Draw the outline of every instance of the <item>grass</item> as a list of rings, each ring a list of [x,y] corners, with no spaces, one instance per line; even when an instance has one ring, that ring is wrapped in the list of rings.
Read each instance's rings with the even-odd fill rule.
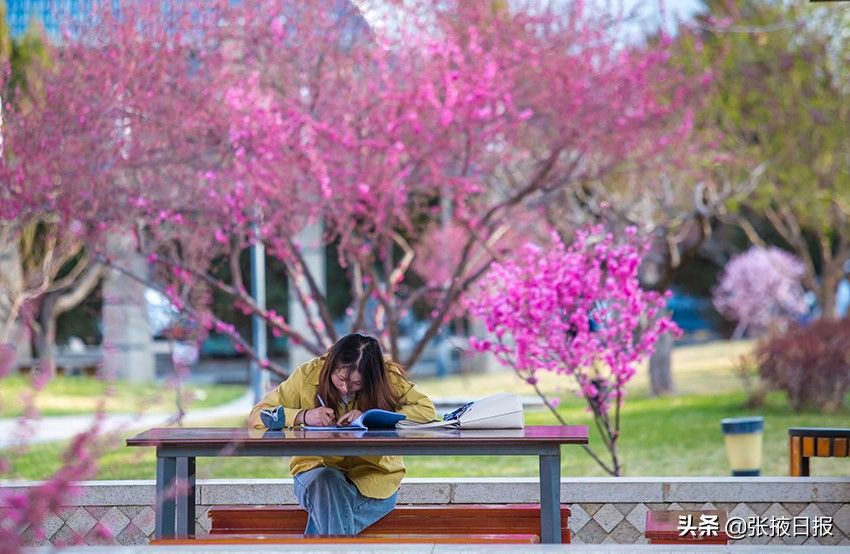
[[[713,394],[691,394],[668,398],[633,397],[626,402],[622,417],[622,435],[620,448],[626,476],[728,476],[728,468],[719,421],[725,417],[758,414],[765,416],[763,475],[788,475],[787,428],[793,426],[829,427],[846,425],[848,414],[794,414],[780,393],[770,395],[764,408],[756,411],[742,409],[745,395],[738,391]],[[536,458],[511,456],[475,457],[445,457],[411,456],[406,458],[409,477],[537,476]],[[202,458],[198,460],[198,478],[279,478],[288,476],[288,458]],[[154,449],[125,448],[122,441],[109,445],[100,461],[97,479],[154,479]],[[64,444],[37,445],[19,456],[13,456],[9,478],[41,479],[58,470]],[[562,452],[562,475],[567,476],[602,476],[606,475],[580,447],[563,447]],[[848,472],[847,459],[815,458],[812,462],[812,475],[843,476]],[[571,424],[592,424],[579,399],[566,397],[558,412]],[[545,410],[529,410],[526,415],[527,424],[553,424],[555,418]],[[213,426],[239,426],[243,422],[239,418],[210,422]],[[599,449],[596,433],[591,431],[591,445]]]
[[[749,341],[737,341],[676,348],[673,356],[674,378],[679,395],[655,399],[648,395],[648,378],[644,367],[629,385],[629,395],[623,408],[620,450],[625,476],[724,476],[729,474],[720,425],[722,418],[757,414],[765,417],[762,475],[788,475],[787,428],[794,426],[831,427],[847,425],[849,413],[828,414],[810,413],[794,414],[782,393],[772,393],[761,410],[744,409],[745,395],[732,370],[739,356],[753,347]],[[537,476],[536,458],[509,456],[483,458],[410,456],[405,459],[410,477]],[[525,395],[534,395],[533,389],[509,371],[490,374],[453,376],[443,379],[420,379],[418,385],[432,397],[478,397],[498,391],[511,391]],[[126,448],[121,437],[103,445],[104,449],[96,479],[153,479],[155,462],[153,449]],[[198,460],[198,478],[276,478],[289,476],[288,458],[202,458]],[[65,442],[33,446],[28,451],[12,454],[8,478],[39,479],[49,476],[60,467]],[[596,431],[582,401],[566,388],[559,388],[560,382],[555,376],[541,375],[541,389],[562,398],[558,413],[569,423],[591,425],[591,446],[603,456]],[[562,473],[566,476],[605,476],[604,472],[580,447],[563,447],[562,452]],[[812,458],[812,475],[848,475],[847,459]],[[556,424],[554,416],[544,409],[526,411],[526,424]],[[116,396],[122,394],[129,399],[148,392],[129,385],[117,390]],[[239,426],[243,424],[239,417],[207,423],[219,426]]]
[[[31,397],[42,416],[89,414],[95,412],[102,401],[106,413],[166,413],[175,411],[176,392],[157,384],[141,384],[116,381],[110,382],[91,377],[76,376],[72,377],[56,376],[40,391],[34,391],[28,376],[11,376],[0,381],[0,417],[18,417],[22,415]],[[192,385],[183,388],[184,398],[191,398],[191,408],[200,408],[220,405],[236,399],[245,393],[245,387],[237,385],[218,385],[200,386]]]
[[[741,390],[741,385],[733,370],[741,356],[751,351],[754,342],[747,340],[737,341],[722,341],[677,347],[673,352],[674,383],[678,394],[703,394],[707,391],[728,392]],[[534,389],[509,371],[483,375],[454,375],[441,379],[421,379],[416,381],[431,397],[477,397],[502,391],[510,391],[525,395],[535,395]],[[546,373],[539,373],[539,387],[548,394],[562,395],[572,390],[562,377]],[[648,370],[644,364],[627,386],[630,398],[647,396],[649,391]]]

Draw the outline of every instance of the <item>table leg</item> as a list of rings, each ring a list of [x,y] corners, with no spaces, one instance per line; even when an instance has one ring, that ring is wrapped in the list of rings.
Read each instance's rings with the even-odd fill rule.
[[[176,512],[177,516],[176,525],[176,536],[181,537],[195,536],[195,521],[196,509],[195,511],[196,483],[195,473],[196,458],[192,457],[180,457],[176,459],[177,477],[177,483],[181,486],[177,489],[176,502]]]
[[[541,543],[562,543],[560,520],[560,451],[554,454],[545,454],[539,456],[541,514]]]
[[[162,457],[158,456],[156,468],[156,505],[155,536],[158,539],[175,537],[175,509],[174,482],[176,475],[176,457]]]

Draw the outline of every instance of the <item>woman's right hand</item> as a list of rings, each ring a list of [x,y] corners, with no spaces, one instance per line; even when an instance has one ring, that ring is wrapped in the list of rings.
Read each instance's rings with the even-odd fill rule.
[[[304,424],[312,426],[331,426],[336,420],[336,415],[333,409],[325,407],[318,407],[306,411],[304,415]]]

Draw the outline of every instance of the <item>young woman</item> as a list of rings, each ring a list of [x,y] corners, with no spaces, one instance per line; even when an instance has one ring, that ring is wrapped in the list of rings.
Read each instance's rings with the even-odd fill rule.
[[[298,367],[289,378],[268,394],[252,410],[249,420],[251,427],[277,430],[306,424],[316,426],[343,425],[351,422],[367,409],[378,408],[398,412],[417,422],[427,422],[437,419],[433,402],[409,381],[402,366],[383,356],[378,340],[358,334],[351,334],[342,338],[324,355]],[[401,456],[324,456],[292,457],[290,465],[296,495],[301,506],[308,511],[307,535],[355,535],[390,512],[396,504],[398,488],[405,471]]]

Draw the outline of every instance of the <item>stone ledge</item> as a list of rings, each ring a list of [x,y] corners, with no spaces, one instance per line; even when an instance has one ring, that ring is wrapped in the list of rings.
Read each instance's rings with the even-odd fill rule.
[[[850,545],[850,478],[725,478],[569,478],[562,481],[562,502],[573,512],[569,523],[574,543],[608,544],[614,542],[632,546],[646,541],[643,537],[645,517],[648,510],[679,510],[720,509],[739,517],[801,516],[810,518],[825,515],[835,518],[834,534],[828,537],[776,538],[769,544],[795,544]],[[104,539],[92,531],[97,523],[114,533],[113,543],[145,545],[154,529],[154,481],[101,481],[81,483],[81,495],[68,506],[48,515],[44,526],[45,538],[37,538],[32,527],[24,531],[26,545],[60,545],[74,532],[82,534],[93,544],[102,544]],[[538,497],[537,478],[520,478],[406,479],[402,485],[399,501],[407,504],[460,502],[477,503],[537,502]],[[198,485],[198,505],[196,529],[201,532],[209,531],[208,510],[211,504],[234,504],[246,506],[261,503],[294,503],[292,479],[247,479],[243,480],[199,480]],[[0,481],[0,493],[23,492],[39,483]],[[764,548],[765,539],[747,539],[759,548]],[[731,501],[716,500],[725,497]]]
[[[850,496],[850,478],[834,477],[793,478],[789,477],[720,478],[700,477],[580,478],[570,477],[561,480],[561,501],[565,503],[649,503],[760,502],[846,502]],[[533,477],[517,478],[408,478],[402,484],[399,501],[408,504],[431,503],[482,503],[539,502],[538,480]],[[232,504],[296,503],[292,487],[292,479],[198,480],[196,502],[201,505]],[[81,494],[75,502],[75,506],[141,506],[155,504],[155,489],[153,480],[128,481],[88,481],[81,484]],[[0,488],[8,492],[22,492],[38,482],[0,481]]]
[[[664,501],[675,502],[687,502],[704,498],[710,501],[721,502],[739,501],[743,495],[748,502],[847,502],[850,497],[850,478],[834,477],[741,477],[719,481],[708,478],[680,479],[665,479],[665,488]]]
[[[79,484],[79,494],[75,499],[73,506],[139,506],[154,505],[156,498],[154,480],[112,480],[108,481],[84,481]],[[12,493],[21,493],[32,487],[40,486],[41,482],[37,481],[0,481],[0,490]]]

